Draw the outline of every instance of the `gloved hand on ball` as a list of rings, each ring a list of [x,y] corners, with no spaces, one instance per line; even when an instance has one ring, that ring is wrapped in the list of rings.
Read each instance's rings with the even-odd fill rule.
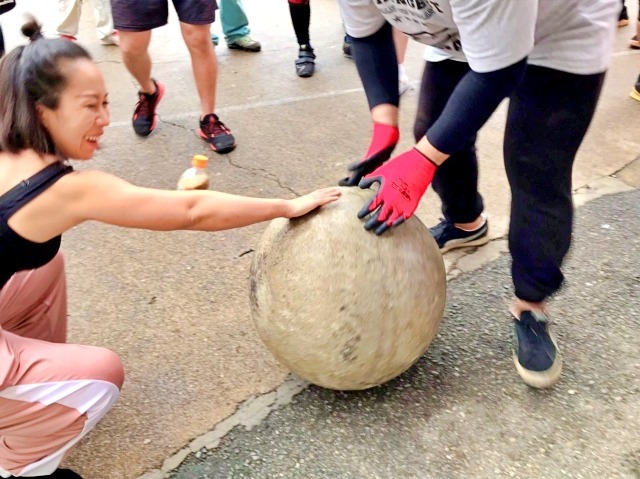
[[[399,139],[399,130],[397,126],[388,125],[374,122],[372,136],[369,147],[363,160],[347,166],[352,175],[339,181],[339,186],[356,186],[365,175],[372,172],[390,158],[391,154]]]
[[[380,187],[376,194],[358,213],[358,218],[362,219],[373,212],[372,216],[364,225],[365,230],[374,230],[375,234],[380,235],[390,228],[400,224],[413,215],[421,198],[432,181],[438,165],[414,148],[395,157],[365,177],[359,184],[360,188],[368,188],[374,183],[379,183]]]

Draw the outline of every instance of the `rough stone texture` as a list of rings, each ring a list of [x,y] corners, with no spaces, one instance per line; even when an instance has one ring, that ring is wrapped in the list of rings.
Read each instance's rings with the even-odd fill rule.
[[[425,352],[437,332],[443,313],[446,294],[444,262],[435,242],[424,225],[415,217],[380,237],[366,231],[356,214],[371,197],[373,192],[344,187],[342,197],[336,202],[297,220],[275,219],[266,230],[256,250],[251,268],[251,296],[252,312],[259,334],[269,349],[282,364],[310,382],[334,389],[348,390],[363,389],[383,383],[406,370]]]

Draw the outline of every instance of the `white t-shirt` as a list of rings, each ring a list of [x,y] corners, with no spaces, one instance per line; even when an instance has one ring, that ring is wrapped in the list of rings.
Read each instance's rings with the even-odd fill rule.
[[[528,56],[528,63],[577,74],[593,74],[605,71],[610,60],[616,23],[620,8],[620,0],[338,0],[347,33],[357,38],[371,35],[381,28],[385,20],[417,41],[432,47],[427,53],[427,60],[436,61],[448,58],[467,62],[475,72],[488,72],[507,67]]]

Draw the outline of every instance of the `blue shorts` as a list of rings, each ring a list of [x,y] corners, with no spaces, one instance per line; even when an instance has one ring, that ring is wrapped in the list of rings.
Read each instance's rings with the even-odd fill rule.
[[[115,30],[136,32],[147,31],[167,24],[168,18],[168,6],[169,0],[111,0],[111,6]],[[215,19],[215,11],[218,7],[216,0],[172,0],[180,21],[187,24],[196,25],[212,24]]]

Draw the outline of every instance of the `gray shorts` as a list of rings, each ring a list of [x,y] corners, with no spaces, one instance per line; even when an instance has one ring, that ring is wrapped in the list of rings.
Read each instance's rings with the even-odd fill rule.
[[[111,0],[111,6],[115,30],[138,32],[150,30],[165,25],[168,20],[168,6],[169,0]],[[216,0],[172,0],[180,21],[187,24],[197,25],[212,24],[215,19],[215,11],[218,7]]]

